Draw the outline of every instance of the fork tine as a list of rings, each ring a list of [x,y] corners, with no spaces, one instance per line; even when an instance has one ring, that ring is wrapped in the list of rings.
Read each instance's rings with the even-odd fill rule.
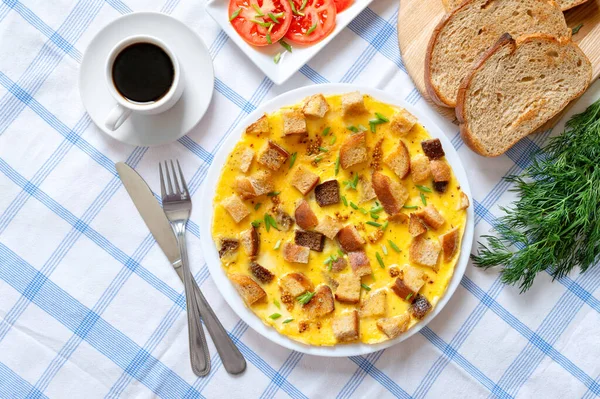
[[[189,197],[189,192],[184,176],[182,171],[178,160],[176,160],[179,171],[179,173],[183,187],[185,191],[185,195]]]
[[[167,180],[167,182],[169,190],[168,195],[172,194],[174,193],[170,174],[168,165],[166,161],[165,162],[165,168]]]
[[[164,200],[166,196],[166,191],[164,181],[162,166],[162,165],[159,161],[159,171],[161,190],[161,198]]]
[[[177,192],[177,194],[181,195],[182,193],[182,192],[179,185],[179,180],[177,171],[174,166],[174,164],[172,160],[170,160],[171,167],[173,175],[175,185]]]

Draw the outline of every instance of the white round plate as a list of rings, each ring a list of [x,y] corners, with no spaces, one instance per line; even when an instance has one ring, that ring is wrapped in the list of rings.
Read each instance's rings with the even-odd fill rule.
[[[474,225],[473,205],[467,209],[467,223],[462,241],[460,256],[448,288],[435,307],[425,318],[406,332],[395,339],[371,345],[362,343],[346,344],[334,346],[311,346],[293,340],[281,334],[271,327],[267,326],[249,309],[245,305],[242,299],[228,279],[221,265],[217,249],[212,239],[211,229],[213,213],[213,198],[220,175],[228,156],[240,138],[245,128],[265,113],[274,112],[283,106],[296,104],[306,97],[317,93],[330,94],[338,94],[358,90],[363,94],[367,94],[383,102],[405,108],[418,118],[420,124],[424,126],[431,136],[441,140],[446,156],[463,191],[471,198],[471,193],[466,174],[458,155],[449,141],[438,126],[434,124],[417,109],[388,93],[377,89],[346,84],[324,84],[304,87],[285,93],[261,105],[242,122],[237,127],[226,140],[215,156],[205,181],[199,209],[210,210],[210,218],[204,218],[200,228],[201,242],[205,259],[213,279],[227,302],[244,322],[268,339],[284,347],[307,354],[320,356],[343,357],[367,354],[387,348],[404,340],[416,333],[433,319],[444,307],[458,286],[464,274],[468,261],[473,239]]]
[[[182,22],[165,14],[150,12],[136,12],[116,19],[101,29],[88,45],[81,64],[79,82],[81,98],[84,106],[94,123],[104,132],[119,141],[138,146],[150,146],[163,144],[174,141],[186,134],[198,123],[205,113],[211,101],[214,85],[214,74],[212,61],[208,49],[200,37],[191,29]],[[132,35],[148,35],[156,37],[165,43],[176,55],[180,64],[184,81],[184,90],[180,100],[170,109],[158,115],[140,115],[132,114],[126,122],[117,130],[111,131],[104,126],[105,119],[116,103],[114,99],[109,93],[105,75],[105,66],[107,57],[110,51],[118,42]]]

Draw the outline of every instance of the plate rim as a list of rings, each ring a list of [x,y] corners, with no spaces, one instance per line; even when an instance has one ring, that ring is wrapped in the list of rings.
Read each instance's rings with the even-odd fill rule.
[[[342,357],[364,355],[388,348],[407,339],[417,333],[440,313],[454,294],[460,283],[468,265],[474,234],[474,215],[471,191],[466,172],[458,154],[441,128],[422,112],[410,104],[392,94],[379,89],[352,84],[330,83],[326,84],[305,86],[283,93],[260,105],[233,129],[216,153],[204,181],[200,203],[201,209],[211,209],[210,216],[200,224],[200,240],[206,264],[218,290],[236,315],[258,333],[267,339],[283,347],[310,355],[332,357]],[[282,334],[272,327],[268,326],[247,307],[227,277],[221,265],[216,248],[212,239],[211,228],[214,215],[213,206],[214,189],[220,176],[222,168],[229,154],[243,133],[245,127],[253,122],[266,112],[273,112],[286,105],[297,103],[307,96],[320,93],[327,95],[343,93],[356,90],[382,101],[406,109],[418,118],[419,122],[433,138],[439,138],[446,152],[446,156],[462,189],[472,202],[467,211],[467,219],[461,245],[461,253],[456,265],[455,270],[446,290],[432,311],[422,320],[397,338],[374,344],[356,343],[331,346],[321,346],[309,345],[293,340]]]

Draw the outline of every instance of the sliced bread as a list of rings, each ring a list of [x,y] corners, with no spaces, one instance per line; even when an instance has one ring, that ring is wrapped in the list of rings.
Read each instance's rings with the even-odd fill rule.
[[[565,11],[578,5],[586,2],[588,0],[557,0],[557,4],[558,3],[562,11]],[[461,5],[465,0],[442,0],[442,2],[446,11],[451,11]]]
[[[558,113],[571,101],[582,94],[591,82],[592,68],[589,60],[576,44],[569,40],[562,40],[546,35],[533,35],[519,38],[515,41],[510,35],[504,34],[498,41],[479,61],[461,84],[457,101],[456,115],[459,122],[462,137],[471,149],[483,156],[496,156],[504,153],[518,141],[533,132]]]
[[[434,102],[442,106],[455,107],[459,85],[478,58],[495,43],[502,34],[508,33],[515,37],[528,34],[542,33],[568,39],[572,35],[559,6],[552,0],[468,0],[448,14],[436,27],[429,41],[425,62],[425,82],[428,93]]]

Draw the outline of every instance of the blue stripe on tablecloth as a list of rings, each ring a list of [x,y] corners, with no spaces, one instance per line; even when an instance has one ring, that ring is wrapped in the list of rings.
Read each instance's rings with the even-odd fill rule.
[[[175,8],[180,2],[180,0],[167,0],[163,6],[160,11],[163,13],[169,14],[173,13],[172,12]]]
[[[316,84],[320,84],[329,83],[329,80],[324,77],[311,67],[307,64],[306,64],[300,68],[299,72],[301,73],[309,79],[314,83]]]
[[[104,1],[117,11],[122,14],[126,14],[134,11],[128,6],[120,0],[106,0]]]
[[[293,370],[297,365],[302,358],[303,354],[295,351],[291,351],[290,355],[284,362],[281,367],[276,374],[276,378],[272,379],[268,386],[263,392],[260,397],[260,399],[272,399],[276,393],[278,388],[281,387],[283,380],[287,379]]]
[[[48,398],[43,393],[34,389],[31,384],[22,378],[6,365],[0,361],[0,398],[6,398],[17,399],[24,398],[33,391],[37,399],[38,398]]]

